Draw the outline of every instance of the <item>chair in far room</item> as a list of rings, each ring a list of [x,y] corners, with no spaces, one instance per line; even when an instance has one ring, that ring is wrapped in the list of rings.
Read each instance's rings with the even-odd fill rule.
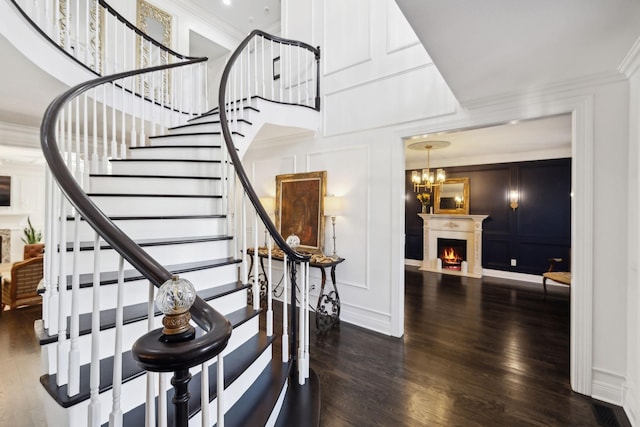
[[[27,306],[40,304],[43,298],[37,293],[38,286],[43,277],[43,256],[39,256],[17,262],[12,265],[10,277],[3,277],[2,292],[2,298],[0,311],[4,310],[5,306],[15,309],[21,306]]]
[[[547,291],[547,280],[551,280],[551,281],[565,285],[571,286],[571,271],[559,271],[559,266],[563,265],[567,265],[567,270],[568,270],[569,263],[567,259],[561,258],[552,258],[548,260],[550,264],[547,272],[543,273],[543,278],[542,282],[544,290],[544,296],[546,299]]]

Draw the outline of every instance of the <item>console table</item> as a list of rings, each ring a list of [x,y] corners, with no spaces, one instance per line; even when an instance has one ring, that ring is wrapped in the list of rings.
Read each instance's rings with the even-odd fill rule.
[[[336,266],[345,261],[344,257],[335,259],[320,255],[312,255],[309,265],[311,267],[320,269],[321,273],[321,285],[315,310],[316,315],[315,318],[317,333],[322,333],[327,332],[339,323],[340,307],[340,299],[336,283]],[[268,251],[266,247],[259,247],[258,251],[261,273],[259,272],[260,294],[265,295],[268,288],[268,279],[263,260],[268,258]],[[284,254],[281,249],[276,248],[272,250],[271,259],[277,261],[284,261]],[[249,276],[253,268],[255,248],[248,248],[247,253],[250,258]],[[325,287],[327,278],[326,269],[330,267],[330,272],[331,282],[333,289],[329,291]]]

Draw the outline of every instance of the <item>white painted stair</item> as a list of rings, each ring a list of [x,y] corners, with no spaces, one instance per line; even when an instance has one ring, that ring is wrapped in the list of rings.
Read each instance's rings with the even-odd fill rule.
[[[215,111],[169,131],[166,135],[149,138],[149,145],[129,148],[126,159],[111,160],[112,173],[91,175],[89,196],[120,228],[170,271],[190,280],[200,296],[218,311],[227,317],[233,326],[232,336],[223,354],[225,361],[225,409],[229,414],[227,425],[255,426],[274,422],[287,389],[288,364],[272,358],[273,339],[259,329],[258,311],[247,305],[247,286],[239,281],[239,260],[233,257],[233,236],[229,235],[227,218],[223,215],[221,197],[222,191],[219,125]],[[79,269],[74,272],[71,261],[65,266],[68,275],[67,284],[61,288],[60,298],[69,299],[75,272],[79,281],[80,336],[77,342],[81,367],[80,393],[67,397],[67,383],[56,362],[60,349],[58,331],[70,331],[70,324],[54,331],[45,329],[42,320],[36,323],[36,332],[42,346],[42,384],[45,388],[47,417],[56,426],[86,426],[89,401],[89,382],[93,279],[93,231],[84,221],[78,220]],[[123,336],[123,381],[120,400],[126,426],[137,426],[144,422],[147,375],[153,376],[157,385],[157,374],[144,372],[133,360],[130,349],[134,341],[149,330],[148,305],[150,283],[125,262],[125,298]],[[100,421],[106,425],[113,402],[111,381],[114,361],[114,328],[116,315],[118,255],[104,242],[100,242],[100,358]],[[282,124],[290,120],[299,125],[301,113],[307,132],[317,130],[318,112],[314,117],[302,109],[256,99],[251,110],[251,121],[242,120],[239,152],[244,152],[267,118]],[[192,368],[190,411],[193,415],[200,412],[201,368]],[[217,408],[215,385],[218,378],[213,360],[208,372],[211,396],[209,425],[216,424]],[[70,241],[75,222],[71,216],[67,222],[68,242],[60,250],[73,251],[74,242]],[[200,417],[192,416],[189,425],[201,426]],[[161,315],[156,311],[154,317],[155,328],[160,326]],[[169,400],[174,390],[167,386]],[[64,316],[70,315],[68,302]],[[253,400],[250,407],[242,399]],[[173,418],[170,404],[168,418]],[[62,345],[68,349],[68,338]],[[249,415],[246,408],[254,408]]]

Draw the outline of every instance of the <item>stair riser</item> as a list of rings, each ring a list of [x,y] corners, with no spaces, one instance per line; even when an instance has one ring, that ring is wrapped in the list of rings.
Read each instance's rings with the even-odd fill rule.
[[[168,215],[212,215],[221,213],[221,199],[217,198],[192,198],[170,197],[155,197],[143,196],[139,197],[95,196],[91,198],[101,210],[108,216],[145,216]]]
[[[221,127],[219,123],[206,123],[218,120],[220,118],[217,116],[215,117],[210,117],[206,120],[202,120],[199,122],[190,122],[191,126],[187,126],[175,129],[169,129],[168,134],[174,135],[178,135],[192,133],[204,133],[206,132],[217,133],[221,132]]]
[[[210,179],[148,178],[114,177],[100,177],[91,177],[90,191],[96,193],[119,194],[167,194],[200,195],[204,196],[213,195],[220,195],[222,191],[221,179]]]
[[[221,149],[217,146],[213,146],[209,147],[160,147],[137,149],[130,149],[128,158],[133,159],[172,159],[215,160],[221,160]],[[187,135],[182,143],[189,143]]]
[[[218,241],[187,243],[182,244],[142,247],[146,252],[163,265],[167,265],[215,259],[227,258],[230,254],[230,240],[218,240]],[[100,261],[100,271],[110,271],[117,270],[120,255],[112,249],[104,249],[99,252]],[[92,273],[94,269],[94,251],[90,250],[81,250],[75,256],[77,260],[77,266],[79,274]],[[67,251],[65,258],[66,264],[66,273],[73,273],[74,255],[73,251]],[[125,270],[134,268],[127,262],[125,262]]]
[[[192,237],[206,235],[222,235],[227,233],[227,218],[190,218],[188,219],[152,219],[126,220],[114,221],[119,228],[132,239],[153,238]],[[81,220],[78,233],[80,241],[93,241],[96,232],[84,221]],[[68,221],[66,226],[67,234],[67,241],[73,241],[73,232],[74,228],[73,221]]]
[[[56,420],[56,425],[64,425],[72,427],[86,427],[89,399],[67,409],[61,407],[47,394],[43,392],[45,403],[47,419]],[[257,360],[251,368],[229,386],[225,392],[225,405],[228,409],[257,377],[271,357],[271,346],[269,346]],[[147,375],[143,375],[123,383],[121,390],[121,408],[124,413],[135,408],[145,402],[147,391]],[[242,338],[242,342],[237,338],[231,337],[228,347],[232,345],[236,348],[257,333],[257,323],[246,322],[233,331],[235,335]],[[107,423],[112,406],[113,393],[110,389],[100,394],[101,423]],[[201,366],[190,368],[191,376],[201,373]],[[213,358],[209,367],[209,371],[217,369],[217,358]],[[167,390],[171,388],[170,380],[173,374],[165,372],[166,378]],[[158,390],[159,378],[157,373],[151,373],[154,378],[155,389]],[[217,401],[215,398],[210,404],[210,408],[217,408]],[[213,415],[213,421],[211,425],[216,422],[217,410]],[[200,419],[199,414],[192,418]],[[228,399],[234,400],[230,403]]]
[[[219,121],[220,119],[218,112],[213,114],[193,119],[188,122],[190,124],[197,123],[201,123],[211,121]],[[255,110],[246,109],[241,113],[239,110],[237,113],[237,118],[239,119],[241,118],[250,122],[252,121],[252,116],[258,115]],[[236,117],[232,114],[234,113],[226,112],[229,119]],[[255,107],[255,102],[253,106]]]
[[[264,351],[253,363],[249,368],[243,372],[241,376],[237,378],[234,382],[227,386],[224,393],[224,407],[226,412],[236,403],[249,388],[262,372],[268,366],[272,356],[272,347],[270,344]],[[217,423],[217,398],[209,403],[209,418],[207,426],[213,425]],[[189,419],[189,427],[202,427],[202,416],[199,414]],[[215,369],[217,366],[213,366],[208,369]]]
[[[146,318],[139,321],[127,324],[123,326],[123,335],[122,346],[124,352],[130,350],[134,342],[148,331],[148,321]],[[230,294],[207,302],[224,315],[232,312],[231,308],[236,307],[241,303],[242,295],[246,296],[246,292],[237,292],[241,296]],[[114,352],[115,334],[115,328],[100,331],[100,359],[113,356]],[[56,362],[57,342],[41,346],[43,362],[48,374],[52,374],[56,372]],[[80,353],[80,365],[89,363],[91,359],[91,334],[81,335],[78,339],[78,346]],[[163,315],[156,315],[154,318],[154,329],[162,327],[162,321]],[[70,340],[66,340],[66,347],[68,351]]]
[[[180,273],[180,276],[192,282],[197,291],[231,283],[237,280],[237,266],[233,264],[223,266],[190,272]],[[131,305],[145,302],[148,300],[149,288],[149,282],[145,279],[135,281],[125,282],[126,296],[126,304]],[[115,308],[117,303],[117,284],[106,284],[100,286],[100,303],[101,309],[108,309]],[[93,291],[93,287],[82,287],[79,291],[79,300],[80,304],[79,309],[80,314],[92,312]],[[71,311],[71,306],[70,302],[71,294],[69,288],[66,295],[67,301],[65,305],[65,312],[68,317]]]
[[[221,164],[217,162],[213,163],[205,162],[184,162],[162,161],[122,161],[112,162],[112,174],[131,175],[168,176],[190,176],[215,178],[221,176]]]
[[[210,146],[219,145],[222,139],[220,134],[208,134],[203,131],[197,130],[198,134],[193,134],[189,135],[183,134],[172,134],[157,138],[149,138],[149,145],[154,147],[179,145],[202,146]]]

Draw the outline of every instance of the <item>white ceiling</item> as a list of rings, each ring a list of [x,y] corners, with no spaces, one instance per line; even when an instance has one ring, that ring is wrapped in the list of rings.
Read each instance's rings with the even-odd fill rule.
[[[430,167],[440,167],[495,163],[570,157],[572,132],[571,118],[570,114],[566,114],[533,120],[503,124],[475,129],[467,129],[427,135],[419,135],[405,140],[405,147],[418,142],[441,141],[449,141],[450,145],[443,148],[431,150],[430,161]],[[425,150],[405,149],[405,161],[406,169],[414,169],[425,168],[427,163],[427,154]]]
[[[229,5],[225,4],[223,0],[188,0],[197,7],[205,10],[230,26],[242,34],[246,35],[255,28],[270,32],[275,28],[279,29],[281,11],[280,0],[229,0]]]
[[[515,94],[570,80],[617,72],[618,68],[640,35],[640,2],[632,0],[551,0],[522,1],[504,0],[457,0],[453,1],[431,0],[396,0],[424,46],[457,98],[464,106],[467,102],[508,94]]]
[[[572,79],[610,72],[615,72],[640,33],[640,2],[628,0],[539,0],[535,2],[514,2],[510,0],[459,0],[446,2],[435,0],[396,0],[456,96],[461,102],[514,93]],[[466,130],[426,137],[452,141],[451,147],[432,153],[432,163],[435,167],[438,162],[448,165],[488,162],[520,156],[545,155],[552,153],[570,153],[571,126],[569,116],[562,116],[512,125],[494,126],[479,130]],[[35,67],[0,36],[0,53],[6,61],[0,69],[0,81],[9,83],[0,85],[0,122],[37,127],[47,103],[64,90],[63,85]],[[280,0],[231,0],[231,5],[225,5],[222,0],[188,0],[198,9],[206,10],[243,35],[256,28],[272,31],[280,24]],[[225,49],[193,31],[190,35],[192,54],[205,55],[214,58],[227,53]],[[424,155],[412,149],[407,155],[407,166],[423,167]],[[0,159],[11,153],[3,149]]]
[[[230,0],[228,5],[222,0],[185,0],[196,10],[201,10],[213,16],[226,27],[243,36],[256,28],[271,33],[279,33],[281,11],[280,0]],[[230,53],[228,49],[191,30],[189,36],[189,55],[194,56],[206,56],[212,61]]]

